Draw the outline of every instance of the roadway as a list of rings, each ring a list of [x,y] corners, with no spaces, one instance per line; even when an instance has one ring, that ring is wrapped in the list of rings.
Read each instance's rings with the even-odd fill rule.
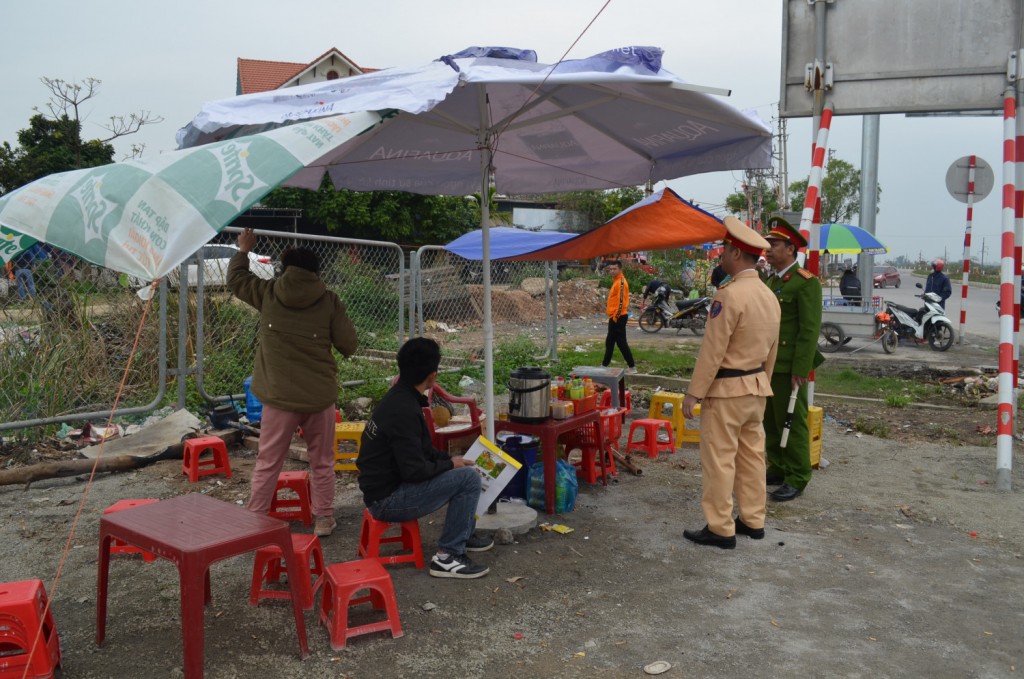
[[[998,289],[994,287],[977,287],[970,284],[966,304],[965,333],[998,341],[999,337],[999,324],[995,305],[998,298]],[[915,287],[915,282],[924,285],[925,278],[913,276],[910,272],[901,271],[901,288],[874,289],[875,295],[905,306],[919,308],[923,302],[914,296],[920,294],[924,291]],[[955,333],[959,335],[960,310],[962,301],[960,280],[951,280],[953,293],[946,303],[946,314],[952,323]],[[829,294],[827,287],[824,294]]]

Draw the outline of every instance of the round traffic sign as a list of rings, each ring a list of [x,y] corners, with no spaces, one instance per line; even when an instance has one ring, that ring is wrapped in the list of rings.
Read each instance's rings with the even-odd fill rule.
[[[970,156],[965,156],[953,162],[947,171],[945,180],[947,189],[952,197],[961,202],[967,203],[968,197],[968,183]],[[985,198],[991,191],[994,185],[994,174],[990,165],[980,157],[975,156],[975,171],[973,201],[977,202]]]

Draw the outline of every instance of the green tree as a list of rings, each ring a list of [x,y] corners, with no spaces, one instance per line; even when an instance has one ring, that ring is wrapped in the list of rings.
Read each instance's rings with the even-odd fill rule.
[[[578,232],[587,232],[603,224],[624,209],[643,199],[644,193],[640,187],[625,187],[617,189],[604,191],[582,191],[548,195],[543,198],[555,204],[557,209],[571,213],[570,222],[565,225],[566,230]]]
[[[318,191],[286,188],[274,190],[261,201],[264,206],[278,208],[300,208],[307,218],[344,237],[393,241],[411,245],[446,243],[478,227],[480,214],[478,202],[464,197],[428,196],[399,192],[358,192],[334,188],[327,176]]]
[[[746,191],[740,191],[727,195],[725,202],[725,207],[733,215],[746,214],[753,202],[755,212],[758,212],[756,203],[760,202],[759,220],[763,225],[770,215],[778,213],[780,207],[777,193],[764,178],[758,177],[754,186],[750,188],[752,199],[749,203]]]
[[[821,191],[822,205],[821,224],[840,223],[849,223],[854,215],[859,214],[860,204],[860,190],[861,172],[851,164],[838,158],[832,158],[828,163],[822,181]],[[803,210],[808,180],[802,180],[789,185],[792,210],[799,212]],[[882,188],[878,186],[878,202],[880,203]]]
[[[6,140],[0,147],[0,195],[40,178],[54,173],[103,165],[113,161],[114,149],[110,142],[117,138],[135,133],[143,126],[163,121],[148,111],[134,112],[128,115],[110,116],[108,124],[100,126],[109,133],[104,138],[87,140],[82,139],[81,105],[99,95],[100,80],[88,78],[81,82],[42,77],[41,82],[50,92],[50,97],[45,106],[49,114],[39,111],[30,119],[28,128],[18,131],[18,147],[13,147]],[[132,145],[132,155],[141,155],[143,145]]]

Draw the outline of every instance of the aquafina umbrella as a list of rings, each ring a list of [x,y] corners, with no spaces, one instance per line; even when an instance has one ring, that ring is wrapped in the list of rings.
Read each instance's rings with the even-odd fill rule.
[[[771,129],[755,115],[739,111],[720,99],[729,91],[690,84],[661,67],[662,49],[654,47],[627,47],[553,65],[539,64],[534,51],[512,48],[474,47],[413,68],[400,68],[210,102],[177,134],[180,146],[202,144],[323,116],[359,111],[378,111],[389,118],[379,127],[327,152],[284,183],[316,190],[326,171],[336,187],[357,190],[397,190],[423,194],[487,195],[492,181],[499,192],[517,194],[620,188],[710,171],[771,167]],[[489,219],[487,200],[481,206],[484,283],[485,404],[488,434],[493,438],[493,329],[490,310]]]

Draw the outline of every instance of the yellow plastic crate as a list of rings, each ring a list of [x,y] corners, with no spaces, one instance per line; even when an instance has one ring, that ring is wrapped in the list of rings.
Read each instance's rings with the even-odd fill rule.
[[[821,407],[815,406],[809,406],[808,411],[808,425],[810,445],[810,458],[812,468],[816,469],[819,468],[822,452],[823,411]]]
[[[336,424],[334,444],[335,456],[334,471],[357,471],[355,461],[358,455],[362,435],[366,422],[342,422]],[[346,441],[354,442],[356,451],[342,450],[342,444]]]

